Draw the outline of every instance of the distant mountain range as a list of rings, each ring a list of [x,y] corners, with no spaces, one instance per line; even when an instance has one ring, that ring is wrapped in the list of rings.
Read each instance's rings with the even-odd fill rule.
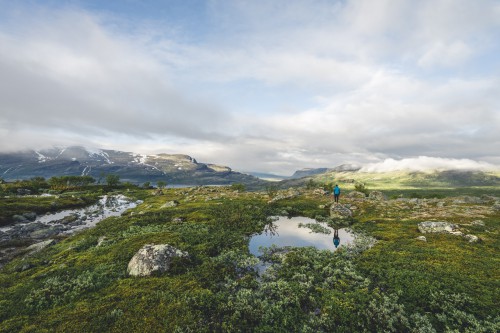
[[[135,183],[165,181],[169,184],[199,185],[243,183],[250,187],[256,187],[264,185],[265,181],[251,175],[235,172],[228,167],[211,164],[200,163],[188,155],[174,154],[168,154],[146,155],[120,151],[100,149],[92,149],[76,146],[61,148],[55,148],[44,150],[31,150],[13,153],[0,153],[0,177],[6,180],[27,179],[37,176],[49,178],[53,176],[72,175],[89,175],[97,179],[101,179],[108,174],[115,174],[120,176],[120,180]]]
[[[224,185],[236,183],[245,184],[248,189],[263,189],[270,185],[269,180],[274,181],[273,185],[282,188],[305,185],[311,180],[318,184],[337,183],[349,188],[358,182],[364,183],[373,188],[411,187],[450,187],[473,186],[500,186],[500,172],[466,171],[451,170],[420,172],[405,171],[375,172],[362,172],[360,165],[344,164],[331,168],[310,168],[298,170],[290,177],[259,173],[242,173],[233,171],[230,167],[198,162],[188,155],[176,154],[166,154],[146,155],[129,152],[101,149],[91,149],[79,146],[43,150],[31,150],[13,153],[0,153],[0,177],[7,181],[32,178],[38,176],[46,178],[65,175],[89,175],[102,182],[107,174],[118,174],[122,182],[138,183],[163,181],[171,185]]]

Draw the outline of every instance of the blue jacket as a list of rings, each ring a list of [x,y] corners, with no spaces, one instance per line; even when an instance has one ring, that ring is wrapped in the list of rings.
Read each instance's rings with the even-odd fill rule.
[[[337,185],[334,189],[333,193],[337,195],[340,194],[340,189]]]

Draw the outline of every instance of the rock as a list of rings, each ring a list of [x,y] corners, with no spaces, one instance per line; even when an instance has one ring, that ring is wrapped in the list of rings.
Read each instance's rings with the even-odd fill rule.
[[[49,246],[53,245],[56,243],[55,240],[51,239],[44,241],[33,244],[27,247],[26,250],[30,252],[29,253],[30,255],[38,252]]]
[[[348,219],[352,217],[352,212],[349,208],[344,205],[337,203],[333,203],[331,207],[330,208],[330,217],[333,219]]]
[[[149,276],[154,273],[163,273],[168,271],[172,262],[172,259],[176,257],[181,258],[187,258],[190,256],[187,252],[179,250],[167,244],[154,245],[153,243],[145,245],[133,256],[128,265],[127,271],[130,276]]]
[[[100,236],[98,239],[96,247],[98,247],[102,245],[107,239],[107,237],[105,236]]]
[[[314,195],[319,195],[323,196],[328,194],[328,191],[326,191],[323,189],[315,189],[313,192]]]
[[[483,203],[483,201],[482,199],[478,197],[468,196],[461,196],[463,197],[459,197],[452,202],[455,204],[479,204]]]
[[[499,211],[500,211],[500,201],[497,201],[492,207],[494,210]]]
[[[49,227],[48,227],[41,229],[36,230],[30,233],[29,236],[31,238],[38,239],[42,239],[52,237],[57,235],[65,230],[65,228],[61,225],[57,225]]]
[[[165,203],[159,208],[168,208],[175,207],[179,205],[179,202],[177,201],[170,201]]]
[[[436,207],[441,208],[445,206],[445,202],[441,201],[439,201],[436,205]]]
[[[417,238],[415,239],[426,242],[426,237],[422,235],[422,236],[415,237]]]
[[[469,241],[469,243],[475,243],[479,241],[479,237],[476,236],[471,234],[468,234],[463,237]]]
[[[36,220],[37,216],[38,215],[34,212],[27,212],[29,213],[25,213],[21,215],[26,218],[28,221],[32,221],[32,222]]]
[[[472,220],[471,225],[476,226],[485,226],[485,223],[481,220],[476,220],[474,221],[473,222]]]
[[[418,225],[418,230],[422,233],[450,233],[456,231],[458,228],[458,226],[454,224],[447,222],[446,222],[424,221],[426,222],[420,222]]]
[[[349,198],[353,198],[362,199],[366,198],[366,195],[364,193],[357,191],[352,191],[345,195]]]
[[[29,222],[28,220],[25,216],[21,215],[13,215],[12,218],[13,221],[17,223],[25,223]]]
[[[378,191],[371,191],[369,194],[369,199],[380,201],[382,201],[386,200],[386,198],[384,194],[382,192]]]

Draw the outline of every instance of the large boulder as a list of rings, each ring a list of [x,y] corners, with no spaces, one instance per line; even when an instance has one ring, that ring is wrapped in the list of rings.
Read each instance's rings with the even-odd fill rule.
[[[422,233],[453,233],[457,231],[458,230],[458,226],[454,224],[447,222],[426,221],[424,222],[420,222],[418,225],[418,230]]]
[[[133,256],[128,265],[127,271],[130,276],[149,276],[153,274],[167,272],[170,268],[173,258],[186,258],[189,256],[187,252],[179,250],[168,244],[160,244],[158,245],[150,244],[145,245]]]
[[[51,239],[48,239],[48,240],[36,243],[29,246],[25,249],[30,252],[29,253],[30,255],[41,251],[42,250],[47,247],[55,244],[56,243],[55,240]]]
[[[334,220],[341,220],[350,219],[352,216],[352,212],[347,206],[337,203],[333,203],[330,208],[330,217]]]
[[[386,198],[384,194],[382,192],[378,191],[371,191],[369,194],[369,199],[380,201],[386,200]]]
[[[363,199],[367,197],[366,196],[364,193],[357,191],[352,191],[345,195],[349,198]]]

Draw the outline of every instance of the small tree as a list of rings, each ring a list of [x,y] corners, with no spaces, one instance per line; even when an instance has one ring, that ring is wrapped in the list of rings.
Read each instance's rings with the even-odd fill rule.
[[[241,183],[235,183],[231,185],[231,189],[239,192],[244,192],[246,189],[245,185]]]
[[[306,188],[309,189],[314,189],[316,186],[316,184],[312,178],[310,178],[306,185]]]
[[[119,184],[120,179],[119,175],[109,174],[106,177],[106,182],[109,187],[113,187]]]
[[[151,183],[149,182],[145,182],[143,185],[144,188],[149,188]]]
[[[162,189],[166,187],[166,185],[167,185],[165,181],[158,181],[157,184],[158,188]]]

